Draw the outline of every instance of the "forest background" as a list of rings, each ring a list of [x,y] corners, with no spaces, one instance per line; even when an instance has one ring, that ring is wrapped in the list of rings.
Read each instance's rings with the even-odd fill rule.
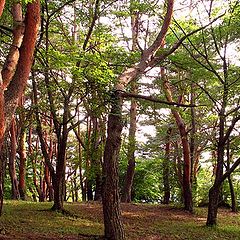
[[[239,205],[239,123],[240,118],[239,107],[239,44],[240,30],[239,26],[240,12],[239,1],[142,1],[138,0],[122,1],[71,1],[1,1],[2,13],[0,22],[2,79],[0,92],[1,124],[0,128],[1,166],[1,199],[16,199],[40,201],[53,201],[53,210],[64,211],[64,201],[102,201],[104,214],[105,236],[109,239],[124,239],[125,235],[121,221],[119,202],[137,202],[182,204],[186,210],[192,213],[194,206],[208,206],[207,226],[217,224],[217,212],[220,205],[229,206],[236,212]]]

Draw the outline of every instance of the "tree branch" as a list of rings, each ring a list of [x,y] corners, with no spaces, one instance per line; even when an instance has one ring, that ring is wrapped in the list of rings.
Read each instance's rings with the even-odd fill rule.
[[[128,98],[132,97],[130,98],[142,99],[147,100],[152,102],[165,104],[170,106],[185,107],[197,107],[201,105],[196,106],[198,105],[194,105],[188,104],[190,105],[173,102],[170,102],[159,99],[152,96],[147,96],[138,94],[130,93],[122,91],[119,91],[121,96],[125,98]]]

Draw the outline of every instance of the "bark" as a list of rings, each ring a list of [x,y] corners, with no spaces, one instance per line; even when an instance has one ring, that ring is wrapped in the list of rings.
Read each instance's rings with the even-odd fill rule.
[[[163,204],[169,204],[170,200],[170,188],[169,177],[170,171],[169,167],[170,163],[170,148],[171,146],[170,137],[172,129],[170,127],[167,131],[166,143],[165,148],[165,157],[163,163],[163,189],[164,191]]]
[[[55,132],[58,132],[57,137],[58,141],[57,152],[56,169],[56,173],[53,177],[54,201],[54,203],[52,207],[52,210],[63,211],[63,204],[65,193],[65,179],[66,159],[66,153],[68,134],[69,131],[67,127],[67,122],[69,110],[69,97],[66,97],[64,101],[63,117],[62,122],[62,128],[61,128],[57,131]]]
[[[237,212],[236,196],[235,194],[234,187],[231,176],[229,176],[227,177],[228,181],[231,195],[231,206],[232,212]],[[230,168],[230,162],[231,158],[230,151],[230,142],[228,139],[227,144],[227,161],[226,170],[229,170]]]
[[[13,41],[9,50],[9,52],[5,62],[1,73],[2,74],[3,82],[3,86],[5,90],[8,86],[14,75],[19,58],[19,49],[22,43],[25,29],[25,26],[23,20],[22,11],[22,7],[20,3],[13,3],[12,10],[13,19],[14,23],[13,34]]]
[[[220,190],[220,186],[218,185],[213,185],[209,191],[209,201],[208,210],[207,223],[205,223],[209,226],[212,226],[217,224],[217,217],[218,203]]]
[[[26,198],[26,161],[27,157],[26,146],[26,119],[23,108],[21,106],[20,121],[20,130],[18,147],[19,157],[19,186],[18,186],[21,200],[25,200]]]
[[[6,168],[6,161],[8,157],[8,152],[7,148],[8,148],[6,139],[5,137],[4,142],[1,153],[0,154],[0,217],[2,214],[3,203],[4,189],[4,179]]]
[[[35,2],[29,3],[27,5],[27,9],[25,17],[25,30],[22,44],[19,50],[19,58],[15,73],[9,84],[7,89],[5,90],[3,86],[4,79],[2,79],[2,73],[0,79],[0,157],[2,154],[2,148],[6,129],[9,129],[12,121],[12,117],[15,112],[20,97],[22,96],[25,89],[31,68],[33,55],[40,21],[40,1],[36,0]],[[3,199],[3,175],[0,181],[0,198]],[[2,10],[4,6],[4,1],[0,1],[0,14],[2,14]],[[2,200],[0,208],[2,210]]]
[[[130,123],[128,141],[128,150],[127,154],[128,164],[122,193],[121,200],[123,202],[131,202],[132,194],[132,189],[134,177],[135,169],[135,154],[136,144],[137,116],[137,102],[135,98],[131,98],[130,119]],[[132,40],[132,50],[133,52],[137,50],[139,25],[139,13],[135,11],[131,13],[131,18]],[[131,93],[136,94],[138,92],[136,79],[135,81],[131,82]],[[131,1],[130,4],[132,3]]]
[[[228,179],[229,186],[231,195],[231,206],[232,212],[237,212],[236,196],[235,193],[234,187],[231,176],[229,176]]]
[[[104,153],[103,176],[103,191],[102,195],[103,203],[104,223],[105,229],[105,238],[111,240],[120,240],[125,239],[125,234],[123,230],[122,222],[120,216],[121,216],[119,203],[118,178],[118,159],[121,142],[121,134],[123,125],[122,122],[122,117],[121,99],[116,91],[114,97],[114,104],[112,105],[112,109],[108,119],[108,123],[107,138]]]
[[[45,200],[45,193],[43,189],[42,176],[42,172],[41,170],[39,175],[40,181],[40,185],[37,178],[37,170],[36,166],[37,164],[37,160],[32,148],[32,127],[30,127],[29,131],[28,144],[29,148],[28,149],[28,153],[30,157],[32,163],[33,177],[33,182],[38,194],[39,202],[44,202]],[[37,153],[38,151],[39,139],[37,139],[36,142],[36,146],[35,148]]]
[[[223,179],[224,154],[225,150],[225,146],[226,142],[224,134],[225,132],[225,123],[226,119],[225,112],[227,100],[227,96],[228,92],[224,87],[223,100],[222,105],[219,114],[219,135],[217,147],[217,156],[216,173],[214,183],[212,187],[209,192],[209,199],[208,212],[207,223],[205,223],[209,226],[213,226],[217,224],[217,219],[218,207],[220,192],[221,186]]]
[[[37,124],[36,130],[39,138],[44,159],[44,178],[47,185],[47,186],[49,201],[53,201],[53,187],[51,181],[51,174],[52,176],[55,174],[54,169],[52,165],[51,160],[53,152],[53,143],[51,137],[50,140],[49,148],[46,143],[47,142],[45,138],[48,136],[44,135],[42,127],[42,123],[39,114],[38,102],[37,91],[37,85],[35,81],[35,76],[34,72],[32,72],[32,76],[33,94],[33,103],[35,106],[36,125]],[[52,121],[50,118],[50,127],[52,127]],[[45,196],[47,196],[47,193],[45,193]]]
[[[40,2],[41,1],[37,0],[27,5],[27,11],[25,17],[25,30],[22,44],[19,50],[19,60],[16,69],[15,73],[5,92],[5,125],[7,129],[11,122],[13,113],[14,113],[18,104],[19,98],[23,95],[29,76],[32,64],[35,45],[38,31],[38,27],[40,23]]]
[[[82,169],[82,165],[83,161],[82,160],[82,146],[81,141],[82,143],[80,136],[80,125],[79,123],[77,130],[77,135],[79,136],[78,145],[78,149],[79,165],[79,172],[80,172],[79,174],[80,182],[82,197],[82,201],[86,201],[86,189],[84,185],[83,173]],[[80,119],[80,115],[78,110],[78,122]]]
[[[0,0],[0,18],[2,14],[4,9],[5,4],[5,0]]]
[[[0,156],[2,151],[3,146],[5,130],[5,118],[4,109],[5,105],[4,94],[4,90],[2,82],[2,79],[0,75]]]
[[[10,139],[11,149],[9,159],[9,174],[10,174],[12,190],[12,194],[11,198],[15,200],[18,199],[19,199],[20,196],[18,186],[18,182],[16,172],[16,166],[15,168],[16,160],[17,145],[16,134],[16,125],[14,117],[10,128]]]
[[[191,123],[190,142],[190,150],[191,168],[191,183],[194,189],[198,188],[197,187],[197,185],[196,168],[195,166],[197,166],[196,162],[198,161],[196,157],[196,145],[195,141],[196,129],[196,119],[195,108],[193,107],[191,107]],[[195,87],[194,83],[191,83],[191,105],[194,105],[195,103]]]
[[[100,201],[101,199],[102,182],[101,180],[102,176],[101,165],[101,160],[102,154],[99,147],[100,143],[100,136],[101,138],[100,129],[100,125],[99,123],[100,119],[95,116],[91,116],[92,125],[91,144],[91,152],[92,172],[93,177],[94,175],[95,190],[94,201]]]
[[[51,178],[49,168],[45,162],[44,173],[44,178],[47,185],[47,191],[45,195],[47,196],[48,195],[48,200],[49,202],[53,201],[53,187],[51,182]],[[47,193],[48,191],[48,194]]]
[[[86,143],[86,153],[85,151],[86,157],[86,180],[85,178],[86,188],[87,200],[90,201],[94,200],[93,199],[93,192],[92,188],[93,180],[92,167],[91,150],[90,142],[91,136],[92,126],[90,118],[88,118],[87,121],[87,126]]]

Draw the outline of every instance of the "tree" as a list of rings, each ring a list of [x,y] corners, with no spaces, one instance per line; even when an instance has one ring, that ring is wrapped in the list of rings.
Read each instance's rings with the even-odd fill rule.
[[[236,36],[234,31],[232,31],[233,26],[236,27],[235,19],[239,12],[239,2],[238,1],[230,3],[231,4],[226,3],[227,12],[226,16],[220,15],[221,18],[223,16],[221,25],[211,26],[210,29],[203,32],[196,39],[188,38],[189,45],[183,44],[184,47],[190,55],[202,69],[206,70],[210,76],[210,81],[204,81],[201,83],[194,82],[206,95],[211,102],[207,105],[212,108],[212,112],[217,118],[217,122],[215,143],[217,156],[216,159],[216,166],[215,177],[213,185],[209,191],[209,199],[207,225],[212,226],[217,224],[217,213],[221,188],[223,182],[234,170],[239,165],[239,158],[236,158],[231,167],[224,173],[225,157],[227,142],[230,137],[235,135],[233,130],[240,118],[237,107],[232,103],[239,98],[234,89],[234,88],[238,87],[236,77],[236,67],[233,62],[231,62],[228,56],[229,47],[234,41]],[[207,12],[208,18],[211,19],[214,14],[213,9],[218,8],[212,4]],[[215,86],[214,90],[211,86]]]
[[[9,63],[7,57],[5,67],[2,71],[0,83],[0,135],[0,155],[2,155],[2,150],[5,132],[9,128],[12,121],[12,117],[16,109],[19,100],[23,94],[25,89],[30,72],[31,68],[34,50],[39,26],[40,22],[40,0],[35,1],[27,4],[27,9],[25,17],[25,29],[23,38],[22,43],[18,50],[18,44],[16,44],[17,48],[14,43],[13,46],[16,50],[16,53],[19,53],[19,57],[18,61],[14,65],[14,67],[10,66],[11,60]],[[3,180],[3,175],[0,182],[0,194],[2,200],[3,192],[2,186]],[[11,74],[11,78],[7,77],[3,70],[6,70],[6,72],[12,72],[15,74]],[[1,4],[0,12],[2,12],[4,5],[2,0]],[[13,38],[13,41],[20,37],[15,35]]]
[[[118,158],[121,142],[121,134],[123,125],[122,120],[122,98],[121,93],[130,82],[133,81],[143,73],[146,69],[148,67],[155,63],[156,60],[155,55],[158,49],[161,47],[171,21],[174,1],[170,0],[167,3],[167,10],[161,30],[152,45],[144,51],[140,60],[136,65],[126,69],[119,77],[114,89],[111,100],[111,111],[108,116],[107,137],[104,153],[103,178],[104,176],[103,185],[103,211],[104,215],[105,237],[108,239],[116,240],[125,239],[125,235],[120,217],[118,184]],[[163,58],[166,56],[160,56]]]

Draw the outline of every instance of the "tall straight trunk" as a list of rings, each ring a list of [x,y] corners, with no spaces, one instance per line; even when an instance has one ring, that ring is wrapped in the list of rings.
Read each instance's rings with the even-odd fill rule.
[[[231,197],[231,206],[232,212],[237,212],[236,196],[235,194],[234,187],[231,176],[227,177],[229,185]],[[230,168],[231,155],[230,152],[230,142],[228,138],[227,145],[227,161],[226,170],[229,170]]]
[[[14,117],[10,128],[10,141],[11,147],[9,159],[9,172],[11,180],[12,193],[11,198],[17,200],[15,199],[19,199],[20,195],[19,193],[17,176],[16,171],[16,165],[15,167],[16,161],[17,144],[16,135],[16,125]]]
[[[0,153],[0,217],[2,214],[3,204],[4,188],[4,180],[6,168],[6,164],[8,156],[8,151],[7,140],[5,137],[4,142],[4,143],[2,147],[2,151]]]
[[[102,154],[99,147],[101,134],[100,133],[100,126],[99,121],[101,120],[95,116],[91,116],[92,127],[91,140],[91,164],[92,162],[91,170],[91,174],[93,177],[93,178],[95,185],[95,191],[94,200],[96,201],[100,201],[101,199],[102,184],[101,177],[102,179],[101,160]]]
[[[95,192],[94,201],[101,201],[102,197],[102,177],[101,173],[97,172],[95,178]]]
[[[225,117],[227,103],[228,89],[228,85],[225,80],[224,85],[223,99],[219,115],[219,134],[217,148],[217,158],[216,171],[214,183],[209,192],[209,199],[208,212],[207,223],[205,223],[209,226],[213,226],[217,224],[217,216],[219,199],[220,193],[223,174],[224,159],[225,151],[226,140],[225,135],[225,129],[226,115]]]
[[[82,164],[83,164],[82,157],[82,147],[80,141],[78,141],[78,150],[79,166],[79,174],[80,182],[82,197],[82,201],[86,201],[86,189],[84,183],[83,175]],[[80,124],[79,124],[77,129],[77,133],[80,138]],[[78,121],[80,121],[80,115],[78,110]]]
[[[217,224],[217,220],[218,206],[220,193],[222,180],[223,172],[224,154],[225,148],[225,144],[223,141],[224,136],[224,132],[225,118],[223,114],[220,115],[219,134],[220,132],[219,137],[217,149],[217,158],[216,173],[214,183],[210,190],[209,191],[209,199],[208,212],[207,223],[205,223],[209,226],[212,226]],[[225,112],[225,107],[223,110],[222,108],[222,113]]]
[[[107,138],[105,148],[104,154],[103,173],[103,191],[102,195],[103,203],[104,222],[105,230],[105,238],[109,240],[120,240],[125,239],[125,234],[123,230],[122,222],[120,216],[121,216],[119,202],[119,194],[118,163],[118,159],[121,143],[121,134],[123,125],[122,120],[122,115],[121,100],[117,92],[115,92],[114,101],[108,120]]]
[[[135,169],[135,154],[136,144],[137,116],[137,103],[136,99],[132,98],[131,100],[130,117],[130,123],[128,141],[128,145],[127,154],[128,164],[122,193],[121,200],[123,202],[131,202],[132,194],[132,189],[134,177]],[[139,26],[139,13],[135,11],[131,13],[131,19],[132,41],[132,50],[133,52],[137,50]],[[137,94],[138,91],[136,79],[135,81],[131,82],[131,93]],[[132,1],[130,1],[130,6],[132,3]]]
[[[86,185],[86,189],[87,199],[88,201],[92,201],[93,199],[93,188],[92,190],[93,184],[93,177],[91,173],[92,169],[91,154],[91,145],[90,147],[91,137],[92,126],[90,118],[90,116],[87,120],[87,125],[86,142],[86,150],[85,155],[86,153],[86,179],[85,181]]]
[[[47,196],[48,194],[48,200],[49,202],[53,201],[53,187],[51,182],[51,178],[49,168],[45,162],[44,171],[44,178],[47,185],[47,190],[45,191],[48,191],[44,194]]]
[[[127,156],[128,162],[127,171],[125,177],[124,185],[121,200],[123,202],[131,202],[131,196],[133,183],[135,170],[135,155],[136,143],[136,139],[137,119],[136,121],[137,113],[137,104],[136,100],[133,98],[131,99],[130,120],[130,124],[128,142],[128,149]],[[137,93],[137,87],[136,82],[132,82],[131,91],[133,93]]]
[[[49,171],[49,167],[46,161],[44,161],[44,179],[46,183],[47,187],[48,196],[49,198],[48,200],[49,202],[53,201],[53,188],[51,179],[51,172]],[[53,137],[52,135],[48,136],[47,133],[43,136],[45,137],[45,141],[46,143],[48,138],[49,139],[48,156],[50,161],[52,160],[53,154]],[[53,121],[51,117],[50,119],[50,125],[49,125],[52,130],[53,125]],[[47,193],[44,194],[47,195]]]
[[[30,157],[32,165],[33,175],[33,183],[36,189],[38,194],[39,202],[44,202],[45,200],[45,192],[43,191],[43,187],[41,181],[42,183],[41,179],[42,171],[40,171],[39,175],[40,181],[40,185],[37,179],[37,170],[36,166],[37,164],[37,160],[32,148],[32,127],[30,127],[29,131],[28,144],[29,148],[28,149],[28,153]],[[38,151],[39,141],[39,139],[37,139],[36,142],[36,147],[35,145],[36,152]]]
[[[182,184],[184,203],[184,209],[191,212],[193,211],[192,188],[191,190],[191,164],[190,149],[186,127],[184,122],[179,112],[173,109],[171,111],[174,117],[180,134],[182,145],[182,149],[184,162],[183,169],[183,180]],[[173,102],[172,93],[171,88],[166,76],[165,77],[165,72],[164,68],[161,68],[161,76],[163,80],[163,86],[167,100],[170,102]]]
[[[169,204],[170,200],[170,188],[169,177],[170,171],[169,167],[170,163],[170,148],[171,146],[170,137],[172,129],[170,128],[168,128],[167,132],[165,148],[165,156],[163,162],[163,189],[164,191],[163,204]]]
[[[230,190],[231,198],[231,208],[232,212],[236,212],[235,213],[237,212],[236,196],[235,192],[234,187],[231,176],[229,176],[228,179],[229,186]]]
[[[26,198],[26,155],[27,157],[26,148],[26,129],[24,125],[25,124],[24,122],[22,126],[21,126],[19,138],[19,149],[18,147],[19,155],[19,159],[20,157],[19,164],[19,188],[20,198],[23,200],[27,199]]]
[[[77,203],[79,199],[78,194],[78,188],[76,178],[77,180],[77,172],[75,169],[73,177],[73,191],[74,189],[73,196],[75,197],[72,197],[76,199],[75,200]]]
[[[52,210],[58,210],[62,211],[63,209],[63,203],[65,195],[65,179],[66,159],[66,154],[67,140],[68,136],[67,125],[65,124],[63,125],[62,134],[61,132],[62,137],[58,139],[57,159],[56,166],[56,173],[53,179],[54,199],[54,203],[52,207]],[[65,110],[65,114],[67,114],[66,112]]]
[[[197,181],[195,168],[195,161],[197,161],[196,156],[196,143],[195,139],[196,135],[196,119],[195,108],[193,107],[191,107],[191,124],[190,141],[190,150],[191,168],[191,182],[194,189],[198,188],[197,187]],[[195,84],[193,83],[191,83],[191,97],[190,101],[191,105],[195,105]]]

